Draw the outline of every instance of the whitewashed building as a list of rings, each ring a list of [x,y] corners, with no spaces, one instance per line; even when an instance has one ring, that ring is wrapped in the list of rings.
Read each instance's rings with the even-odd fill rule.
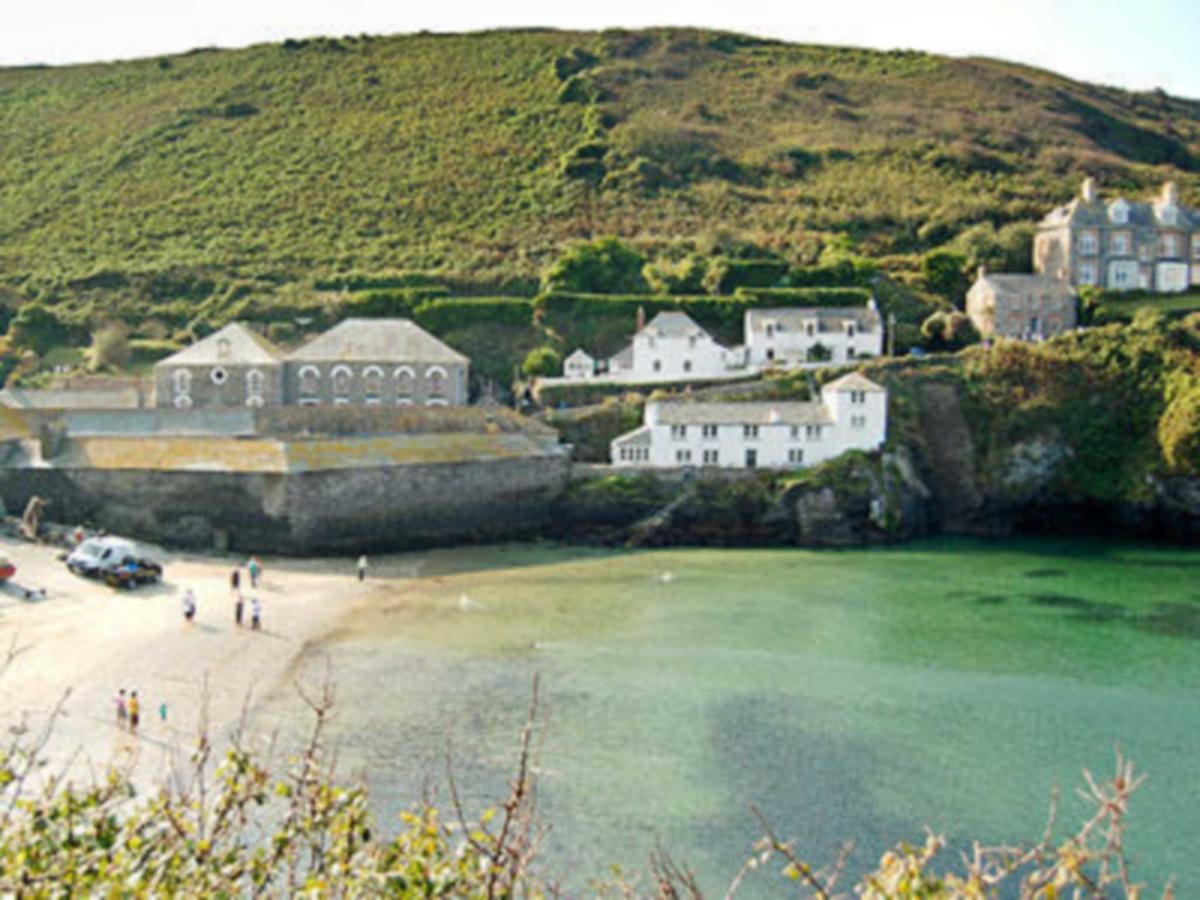
[[[683,312],[661,312],[635,334],[630,344],[607,362],[610,379],[634,382],[655,382],[700,380],[725,377],[742,365],[741,355],[722,346]]]
[[[577,349],[564,360],[563,367],[563,376],[568,379],[575,379],[582,380],[594,377],[596,369],[595,359],[581,349]]]
[[[868,451],[879,448],[885,440],[887,424],[887,395],[885,389],[859,373],[850,373],[824,386],[819,402],[691,402],[680,400],[650,402],[646,405],[643,426],[611,441],[611,464],[623,467],[646,467],[797,468],[820,463],[852,449]]]
[[[842,363],[864,357],[881,355],[883,351],[883,324],[873,298],[866,306],[856,307],[767,308],[746,310],[744,322],[744,338],[749,366],[757,367],[779,366],[785,368],[807,363],[822,362]]]

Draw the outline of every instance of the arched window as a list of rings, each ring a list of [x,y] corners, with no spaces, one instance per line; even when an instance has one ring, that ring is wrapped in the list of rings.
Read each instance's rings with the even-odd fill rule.
[[[349,403],[353,381],[353,372],[348,366],[338,365],[332,371],[332,377],[334,402],[340,404]]]
[[[263,405],[265,386],[265,376],[260,370],[252,369],[246,375],[246,383],[247,405],[254,406],[259,406]]]
[[[175,396],[187,395],[191,394],[192,376],[191,370],[183,369],[177,369],[172,374],[172,378]]]
[[[299,403],[304,404],[315,404],[320,402],[319,394],[320,386],[320,370],[314,366],[305,366],[298,372],[299,382]]]
[[[384,376],[383,370],[377,366],[368,366],[363,371],[364,397],[366,403],[372,405],[380,403],[382,399]]]
[[[444,399],[446,392],[447,374],[445,369],[440,366],[432,366],[427,369],[425,374],[429,385],[429,394],[431,399]]]
[[[408,366],[400,366],[395,369],[393,373],[396,385],[396,403],[404,405],[411,403],[416,379],[414,370]]]

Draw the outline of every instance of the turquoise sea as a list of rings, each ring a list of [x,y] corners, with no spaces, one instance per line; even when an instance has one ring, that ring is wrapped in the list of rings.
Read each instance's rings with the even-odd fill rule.
[[[828,861],[842,840],[856,841],[852,868],[860,872],[897,840],[921,841],[926,826],[950,837],[1005,841],[1040,837],[1054,788],[1061,788],[1060,822],[1075,824],[1086,810],[1075,797],[1083,766],[1100,775],[1111,773],[1117,746],[1149,776],[1134,802],[1128,842],[1140,877],[1157,887],[1176,875],[1179,897],[1200,893],[1200,552],[1097,541],[999,541],[937,540],[888,549],[814,552],[794,549],[621,552],[541,545],[473,548],[394,558],[381,565],[384,573],[413,575],[383,590],[310,656],[305,678],[328,656],[337,680],[338,710],[333,730],[344,773],[365,772],[379,813],[387,818],[423,795],[445,799],[446,750],[468,806],[477,811],[504,795],[535,672],[542,682],[541,811],[552,827],[542,862],[576,893],[615,865],[639,871],[657,843],[696,870],[708,893],[722,893],[761,833],[748,808],[754,802],[811,860]],[[298,705],[281,690],[260,712],[299,729]],[[764,895],[778,884],[757,872],[743,895]]]

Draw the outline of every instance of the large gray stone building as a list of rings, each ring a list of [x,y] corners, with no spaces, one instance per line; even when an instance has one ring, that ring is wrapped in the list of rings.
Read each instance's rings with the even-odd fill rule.
[[[1085,179],[1078,197],[1053,211],[1041,222],[1034,246],[1034,271],[1076,286],[1093,285],[1112,290],[1145,290],[1162,293],[1183,291],[1200,284],[1200,209],[1182,206],[1178,186],[1173,182],[1166,183],[1159,198],[1152,202],[1133,202],[1120,197],[1107,201],[1100,200],[1095,179]]]
[[[469,359],[409,321],[400,319],[350,319],[346,320],[286,356],[284,403],[300,405],[334,404],[445,405],[462,405],[467,402]]]
[[[467,403],[469,360],[410,321],[397,319],[348,319],[287,355],[249,328],[235,322],[155,365],[156,406],[182,409],[243,406],[260,407],[287,405],[462,405]]]
[[[266,339],[241,323],[232,323],[156,364],[154,371],[156,406],[180,409],[241,406],[258,407],[281,405],[283,393],[283,353]]]
[[[994,274],[981,267],[976,280],[966,295],[966,312],[982,337],[1001,337],[1036,340],[1053,336],[1075,328],[1077,322],[1077,303],[1074,290],[1064,281],[1037,274]]]

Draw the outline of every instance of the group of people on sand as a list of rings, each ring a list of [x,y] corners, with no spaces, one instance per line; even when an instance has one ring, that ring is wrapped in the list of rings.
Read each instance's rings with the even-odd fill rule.
[[[115,702],[117,726],[121,729],[136,733],[140,724],[141,710],[140,702],[137,691],[133,690],[127,695],[126,690],[122,688],[118,692]]]
[[[241,587],[241,572],[240,567],[233,570],[230,577],[231,592],[234,600],[234,614],[235,624],[239,627],[243,626],[245,609],[245,600]],[[256,631],[261,630],[262,614],[262,607],[260,601],[257,596],[250,598],[250,628]],[[261,564],[256,557],[251,557],[246,567],[249,575],[251,589],[257,589],[262,573]]]

